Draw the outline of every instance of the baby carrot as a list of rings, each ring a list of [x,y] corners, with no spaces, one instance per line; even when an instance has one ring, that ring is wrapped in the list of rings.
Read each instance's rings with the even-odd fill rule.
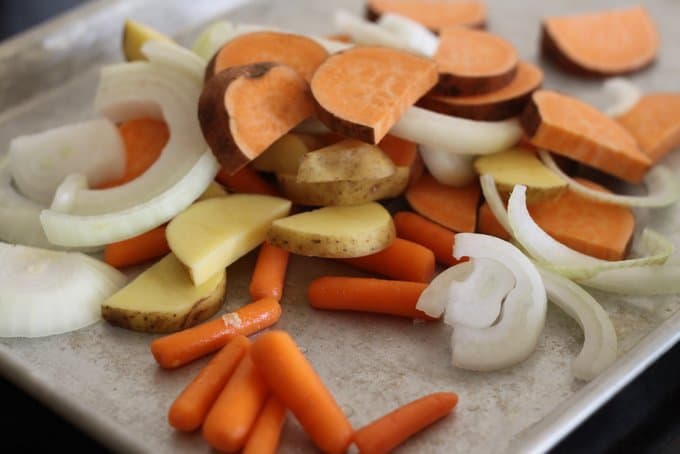
[[[416,243],[397,237],[389,247],[379,252],[369,255],[355,258],[341,259],[345,263],[366,271],[373,272],[393,279],[418,282],[430,282],[435,269],[435,260],[434,253],[429,249]]]
[[[311,306],[318,309],[341,310],[348,310],[378,313],[421,319],[432,319],[415,307],[421,294],[427,287],[428,283],[363,278],[325,276],[312,281],[308,288],[308,299]]]
[[[156,228],[135,237],[125,240],[107,245],[104,251],[104,261],[108,264],[117,268],[121,268],[142,263],[152,259],[162,257],[171,252],[165,236],[166,224]]]
[[[168,419],[171,426],[178,430],[185,431],[192,431],[198,428],[203,422],[209,410],[218,397],[242,359],[249,349],[250,343],[247,337],[240,335],[235,337],[223,348],[217,353],[175,400],[169,410]]]
[[[447,415],[456,406],[458,399],[456,393],[442,393],[431,394],[400,407],[388,414],[356,431],[353,436],[353,440],[362,454],[380,454],[389,452],[408,438],[431,424]]]
[[[285,331],[273,330],[259,336],[254,343],[251,352],[253,360],[272,391],[295,416],[310,437],[321,451],[331,454],[344,453],[348,446],[352,435],[352,426],[311,365],[303,355],[291,337]]]
[[[409,240],[422,245],[433,251],[437,261],[445,265],[452,266],[460,262],[453,257],[454,236],[453,232],[417,214],[409,212],[399,212],[394,215],[394,221],[398,237]]]
[[[238,193],[248,193],[279,196],[278,190],[275,187],[260,176],[258,172],[249,166],[245,166],[231,176],[226,170],[222,169],[216,177],[217,181],[227,187],[230,191]]]
[[[264,298],[242,307],[236,311],[204,323],[154,340],[151,344],[151,352],[160,366],[167,369],[174,369],[221,348],[238,334],[248,336],[272,325],[277,322],[281,314],[281,309],[278,301],[272,298]]]
[[[281,300],[288,261],[289,257],[289,252],[265,242],[261,245],[254,271],[250,282],[249,291],[252,300],[256,300],[267,297],[270,297],[280,301]]]
[[[279,440],[285,419],[287,409],[279,399],[274,396],[270,396],[262,411],[258,417],[254,425],[242,452],[244,454],[276,454]]]
[[[240,450],[244,445],[254,423],[267,398],[269,391],[266,383],[257,369],[250,355],[246,354],[241,361],[219,396],[210,409],[205,419],[203,427],[203,436],[212,447],[225,452],[235,452]]]

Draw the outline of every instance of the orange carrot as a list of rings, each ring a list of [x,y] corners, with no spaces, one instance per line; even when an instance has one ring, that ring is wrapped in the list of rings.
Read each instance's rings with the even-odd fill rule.
[[[420,282],[430,282],[435,269],[435,259],[434,254],[430,249],[418,244],[404,239],[396,238],[389,247],[379,252],[366,256],[340,260],[357,268],[398,280]]]
[[[425,217],[449,229],[459,232],[474,232],[476,224],[476,217],[480,194],[479,182],[475,181],[465,187],[454,187],[444,185],[438,182],[429,174],[425,174],[413,185],[406,192],[406,199],[413,210]]]
[[[231,175],[222,168],[216,178],[218,182],[226,186],[228,190],[238,193],[247,193],[279,196],[278,190],[273,185],[269,183],[255,170],[249,166],[241,168],[236,174]]]
[[[107,245],[104,251],[104,261],[108,264],[114,267],[119,268],[135,265],[157,258],[162,257],[171,252],[165,236],[166,224],[156,228],[135,237],[125,240]]]
[[[110,188],[124,184],[136,178],[146,171],[159,157],[169,138],[169,131],[167,125],[162,121],[150,118],[140,118],[126,121],[120,124],[118,128],[125,147],[126,164],[123,176],[117,179],[98,186],[98,189]]]
[[[437,262],[446,265],[453,266],[460,262],[453,257],[453,250],[455,234],[451,231],[417,214],[404,211],[395,214],[393,218],[397,232],[397,236],[419,244],[433,251]]]
[[[425,6],[423,0],[368,0],[366,7],[366,15],[369,20],[377,20],[382,14],[391,13],[405,16],[436,32],[446,27],[457,26],[466,26],[478,28],[484,28],[486,20],[486,9],[485,2],[480,0],[446,1],[429,1]]]
[[[607,76],[628,73],[639,70],[651,64],[659,51],[660,42],[657,28],[647,11],[641,5],[627,8],[620,8],[589,13],[550,17],[544,20],[542,30],[542,53],[552,59],[562,68],[578,74],[592,76]]]
[[[331,454],[344,453],[351,441],[352,429],[350,423],[311,365],[300,351],[294,341],[285,331],[273,330],[260,335],[254,343],[251,352],[253,360],[273,393],[295,416],[303,428],[321,451]]]
[[[276,454],[280,436],[284,424],[287,409],[279,399],[274,396],[270,396],[263,409],[258,417],[246,442],[242,454]]]
[[[548,90],[540,90],[533,93],[531,100],[520,117],[521,125],[532,144],[600,170],[632,183],[637,183],[641,181],[651,164],[650,158],[640,150],[634,138],[622,126],[593,107],[577,99]]]
[[[498,237],[505,240],[509,240],[510,236],[496,218],[487,202],[485,202],[479,207],[478,218],[478,225],[477,232]]]
[[[388,453],[410,437],[433,423],[449,414],[458,402],[458,396],[454,393],[439,392],[431,394],[411,402],[393,411],[356,431],[352,439],[362,454],[379,454]]]
[[[313,280],[308,287],[308,299],[311,306],[318,309],[335,310],[347,310],[378,313],[418,319],[433,319],[415,308],[421,293],[427,288],[428,283],[364,278],[325,276]]]
[[[226,452],[237,452],[243,447],[252,428],[267,398],[269,391],[267,384],[255,365],[250,355],[246,354],[208,412],[202,430],[203,436],[213,448]]]
[[[277,300],[270,298],[264,298],[242,307],[236,311],[185,330],[155,339],[151,344],[151,352],[160,366],[167,369],[174,369],[221,348],[232,339],[238,335],[248,336],[272,325],[277,322],[281,314],[281,308]]]
[[[316,71],[310,84],[313,96],[317,103],[317,117],[331,130],[339,134],[376,145],[399,119],[408,107],[412,105],[435,85],[438,79],[437,69],[434,61],[408,52],[382,47],[360,46],[330,56]],[[370,78],[366,78],[365,74],[371,74]]]
[[[198,102],[198,116],[201,129],[206,142],[225,171],[230,175],[235,173],[265,151],[273,143],[314,113],[315,105],[307,82],[293,68],[275,63],[265,62],[248,65],[232,67],[218,73],[205,83]]]
[[[254,271],[250,282],[249,291],[252,300],[256,300],[267,297],[270,297],[280,301],[282,297],[284,283],[289,257],[289,252],[265,242],[261,245]]]
[[[484,31],[470,29],[462,27],[451,27],[443,29],[440,33],[439,45],[433,58],[436,62],[440,73],[439,81],[433,91],[439,94],[451,96],[462,95],[478,95],[498,90],[509,84],[516,75],[518,63],[518,55],[511,43],[500,37]]]
[[[517,73],[510,83],[498,90],[479,95],[459,96],[446,96],[434,94],[430,94],[420,99],[418,105],[430,110],[449,115],[483,121],[501,121],[519,115],[529,101],[531,94],[541,86],[543,79],[543,72],[539,67],[527,62],[520,61],[517,68]]]
[[[235,337],[213,357],[210,361],[179,395],[171,405],[168,415],[168,421],[175,429],[183,431],[192,431],[197,429],[203,422],[208,412],[227,383],[240,362],[250,348],[250,342],[247,337],[240,335]]]

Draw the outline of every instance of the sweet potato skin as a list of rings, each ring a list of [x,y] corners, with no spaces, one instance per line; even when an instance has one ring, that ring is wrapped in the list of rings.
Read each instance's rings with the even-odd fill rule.
[[[425,97],[418,101],[418,106],[447,115],[482,121],[502,121],[519,115],[530,101],[532,92],[528,92],[523,95],[513,98],[498,102],[479,105],[472,105],[452,104],[440,101],[435,97]]]
[[[486,94],[501,89],[510,83],[516,75],[517,71],[516,66],[505,73],[488,77],[466,77],[457,75],[442,73],[437,85],[433,90],[435,93],[448,96],[469,95]]]
[[[371,7],[370,3],[367,3],[364,9],[364,15],[367,20],[374,22],[378,21],[381,15],[382,14]],[[483,20],[472,23],[467,24],[460,24],[469,28],[484,30],[487,26],[486,20]],[[439,30],[430,28],[433,33],[439,33]]]

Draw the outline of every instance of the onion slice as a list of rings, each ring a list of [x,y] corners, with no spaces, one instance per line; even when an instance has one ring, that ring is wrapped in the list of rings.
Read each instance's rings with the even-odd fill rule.
[[[53,128],[36,134],[19,136],[10,141],[9,152],[10,168],[13,180],[22,194],[43,205],[50,204],[56,189],[67,175],[75,172],[83,174],[91,185],[97,185],[121,177],[125,168],[125,154],[124,145],[116,127],[111,121],[101,118]]]
[[[572,364],[573,375],[579,379],[589,381],[597,376],[616,360],[617,350],[617,336],[608,314],[592,296],[572,281],[550,271],[538,268],[547,292],[549,300],[558,306],[579,324],[584,334],[584,345]]]
[[[571,190],[587,198],[604,203],[634,207],[658,208],[672,205],[680,199],[680,183],[674,172],[666,166],[656,164],[646,175],[644,181],[648,191],[647,196],[632,196],[613,194],[592,189],[576,181],[561,170],[550,153],[544,150],[540,150],[539,155],[542,161],[568,183]]]
[[[615,261],[608,261],[595,258],[574,250],[557,241],[540,228],[531,217],[526,204],[526,186],[516,184],[508,202],[508,217],[513,236],[526,251],[543,266],[559,273],[567,277],[584,279],[604,270],[663,264],[673,251],[673,244],[659,234],[649,229],[643,230],[642,239],[650,253],[646,257]]]
[[[412,49],[416,49],[425,56],[432,57],[436,52],[439,46],[439,40],[437,36],[425,26],[407,17],[397,14],[391,13],[387,13],[381,15],[377,22],[378,26],[392,33],[393,35],[398,36]]]
[[[51,251],[23,246],[0,243],[0,337],[40,337],[63,333],[79,329],[101,320],[101,303],[125,284],[126,279],[123,274],[102,262],[81,253]]]
[[[484,258],[498,261],[511,272],[515,280],[515,285],[505,297],[500,315],[496,323],[489,327],[479,328],[456,323],[453,327],[452,342],[452,361],[455,366],[467,369],[482,371],[496,370],[515,365],[527,358],[534,350],[544,326],[547,305],[545,289],[539,273],[533,263],[518,249],[510,243],[492,236],[472,233],[460,233],[455,236],[454,256],[459,258],[466,256],[472,259]]]
[[[680,265],[672,264],[666,264],[641,267],[635,267],[603,271],[591,277],[576,281],[583,286],[614,294],[646,296],[651,295],[667,295],[680,293]]]
[[[449,297],[449,289],[454,282],[462,282],[473,272],[473,262],[469,260],[448,268],[440,273],[432,280],[421,294],[416,305],[417,309],[434,318],[440,318],[445,312],[448,305]]]
[[[354,42],[360,45],[371,45],[388,47],[416,53],[423,54],[420,48],[412,48],[409,42],[386,28],[381,27],[375,23],[369,22],[344,10],[337,10],[334,14],[334,25],[340,32],[348,34]]]
[[[640,89],[627,79],[621,77],[617,77],[606,80],[603,85],[603,90],[611,99],[611,105],[604,109],[604,113],[611,117],[617,117],[622,115],[629,111],[634,106],[638,103],[642,95]]]
[[[99,215],[76,215],[44,209],[39,218],[49,241],[55,245],[77,247],[103,245],[133,237],[152,229],[168,221],[185,209],[200,196],[211,183],[219,170],[220,166],[210,151],[206,151],[190,170],[173,186],[150,200],[130,208]]]
[[[474,180],[477,176],[472,163],[474,156],[453,154],[426,146],[420,146],[419,150],[425,166],[433,177],[441,184],[458,187],[467,185]]]
[[[161,41],[149,41],[143,45],[142,51],[151,62],[180,71],[195,80],[202,85],[205,73],[206,62],[193,52],[173,42]]]

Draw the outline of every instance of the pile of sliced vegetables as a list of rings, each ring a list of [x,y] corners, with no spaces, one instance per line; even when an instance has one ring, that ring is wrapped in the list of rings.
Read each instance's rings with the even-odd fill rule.
[[[0,337],[43,337],[79,329],[101,319],[126,329],[162,334],[151,342],[152,357],[165,369],[174,369],[211,354],[212,358],[172,404],[167,420],[178,431],[201,431],[208,444],[223,452],[274,452],[288,409],[320,450],[341,453],[353,442],[361,452],[386,452],[456,407],[455,393],[436,393],[414,401],[356,431],[289,335],[275,329],[250,342],[247,337],[278,322],[290,254],[336,260],[376,276],[369,278],[325,276],[308,283],[308,302],[315,309],[372,312],[450,325],[452,366],[475,371],[491,371],[515,366],[533,354],[543,330],[549,300],[575,320],[584,332],[583,347],[571,365],[574,378],[591,381],[617,359],[616,331],[606,312],[583,287],[614,293],[651,295],[680,292],[680,265],[667,263],[675,247],[669,239],[647,228],[636,238],[635,257],[628,251],[637,226],[632,208],[656,209],[673,206],[680,197],[678,176],[658,161],[680,143],[680,94],[644,94],[624,78],[610,78],[602,85],[613,101],[605,113],[567,94],[541,89],[542,69],[522,60],[507,39],[462,25],[484,25],[483,2],[437,3],[429,14],[415,2],[368,1],[370,21],[339,10],[333,19],[345,42],[252,25],[217,22],[204,29],[190,50],[143,24],[128,20],[123,37],[126,62],[103,67],[94,104],[98,118],[14,139],[0,165],[0,307]],[[571,71],[613,77],[645,67],[659,51],[655,27],[642,7],[544,20],[542,50]],[[222,313],[229,266],[260,246],[249,289],[252,302],[231,313]],[[578,174],[578,166],[594,169],[625,182],[646,187],[646,195],[618,194]],[[637,45],[622,44],[615,55],[606,55],[589,29],[606,26],[615,35],[638,29]],[[130,283],[117,268],[150,265]],[[411,208],[392,214],[383,201],[400,198]],[[104,250],[103,260],[75,251]]]

